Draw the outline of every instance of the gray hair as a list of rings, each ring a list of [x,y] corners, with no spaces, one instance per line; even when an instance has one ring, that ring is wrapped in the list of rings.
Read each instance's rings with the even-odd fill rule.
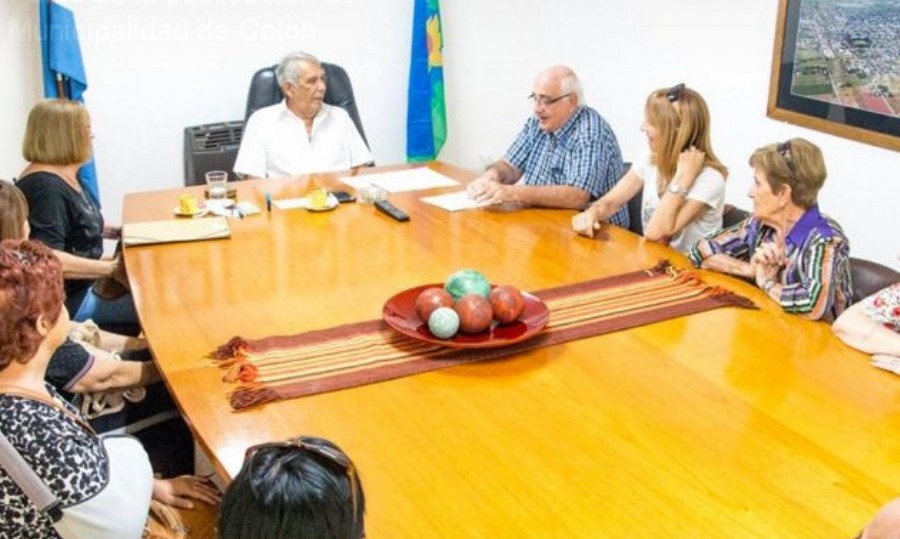
[[[305,52],[298,51],[287,54],[275,68],[275,73],[278,84],[282,88],[288,83],[296,83],[299,76],[299,64],[303,62],[309,63],[318,66],[322,65],[320,60],[313,55]]]
[[[580,81],[574,72],[572,72],[563,76],[561,80],[561,85],[563,94],[573,93],[577,98],[578,105],[584,105],[584,92]]]

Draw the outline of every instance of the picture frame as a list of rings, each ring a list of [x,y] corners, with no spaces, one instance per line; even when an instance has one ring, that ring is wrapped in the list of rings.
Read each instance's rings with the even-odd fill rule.
[[[900,31],[882,9],[900,18],[900,0],[873,0],[848,8],[848,3],[841,0],[779,0],[779,4],[767,110],[767,117],[900,152],[900,46]]]

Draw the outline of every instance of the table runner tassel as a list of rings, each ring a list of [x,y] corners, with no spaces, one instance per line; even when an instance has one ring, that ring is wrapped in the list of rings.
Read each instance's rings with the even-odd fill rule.
[[[759,307],[749,298],[736,294],[733,292],[719,286],[711,286],[708,290],[709,298],[714,301],[720,304],[748,309],[758,309]]]
[[[254,382],[258,375],[258,367],[248,360],[244,358],[233,358],[230,366],[223,377],[223,382],[233,383],[238,381],[246,383]]]
[[[276,391],[272,388],[264,386],[249,388],[240,388],[230,393],[230,404],[234,410],[241,410],[256,405],[275,401],[281,398]]]
[[[248,342],[243,338],[239,336],[234,336],[226,343],[220,346],[213,352],[209,355],[214,359],[219,360],[225,360],[238,357],[248,348]]]

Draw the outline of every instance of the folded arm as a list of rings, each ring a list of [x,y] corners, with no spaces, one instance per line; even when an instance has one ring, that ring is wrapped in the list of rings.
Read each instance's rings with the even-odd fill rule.
[[[153,361],[143,361],[121,360],[109,352],[81,343],[95,359],[87,373],[71,386],[70,391],[77,393],[95,392],[113,389],[124,389],[132,387],[144,386],[160,380],[160,375]]]
[[[846,310],[839,316],[832,326],[832,330],[836,336],[848,345],[863,352],[870,354],[880,354],[900,357],[900,335],[880,324],[866,314],[862,303],[857,303]]]
[[[54,253],[61,262],[64,276],[70,279],[94,279],[104,277],[112,277],[116,269],[119,259],[110,260],[104,259],[97,260],[89,258],[81,257],[59,250],[54,250]]]

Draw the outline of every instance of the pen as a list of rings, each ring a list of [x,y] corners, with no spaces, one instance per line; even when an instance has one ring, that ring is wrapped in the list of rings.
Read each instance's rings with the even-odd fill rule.
[[[270,193],[266,193],[265,196],[266,208],[268,212],[271,212],[272,206],[272,201]]]

